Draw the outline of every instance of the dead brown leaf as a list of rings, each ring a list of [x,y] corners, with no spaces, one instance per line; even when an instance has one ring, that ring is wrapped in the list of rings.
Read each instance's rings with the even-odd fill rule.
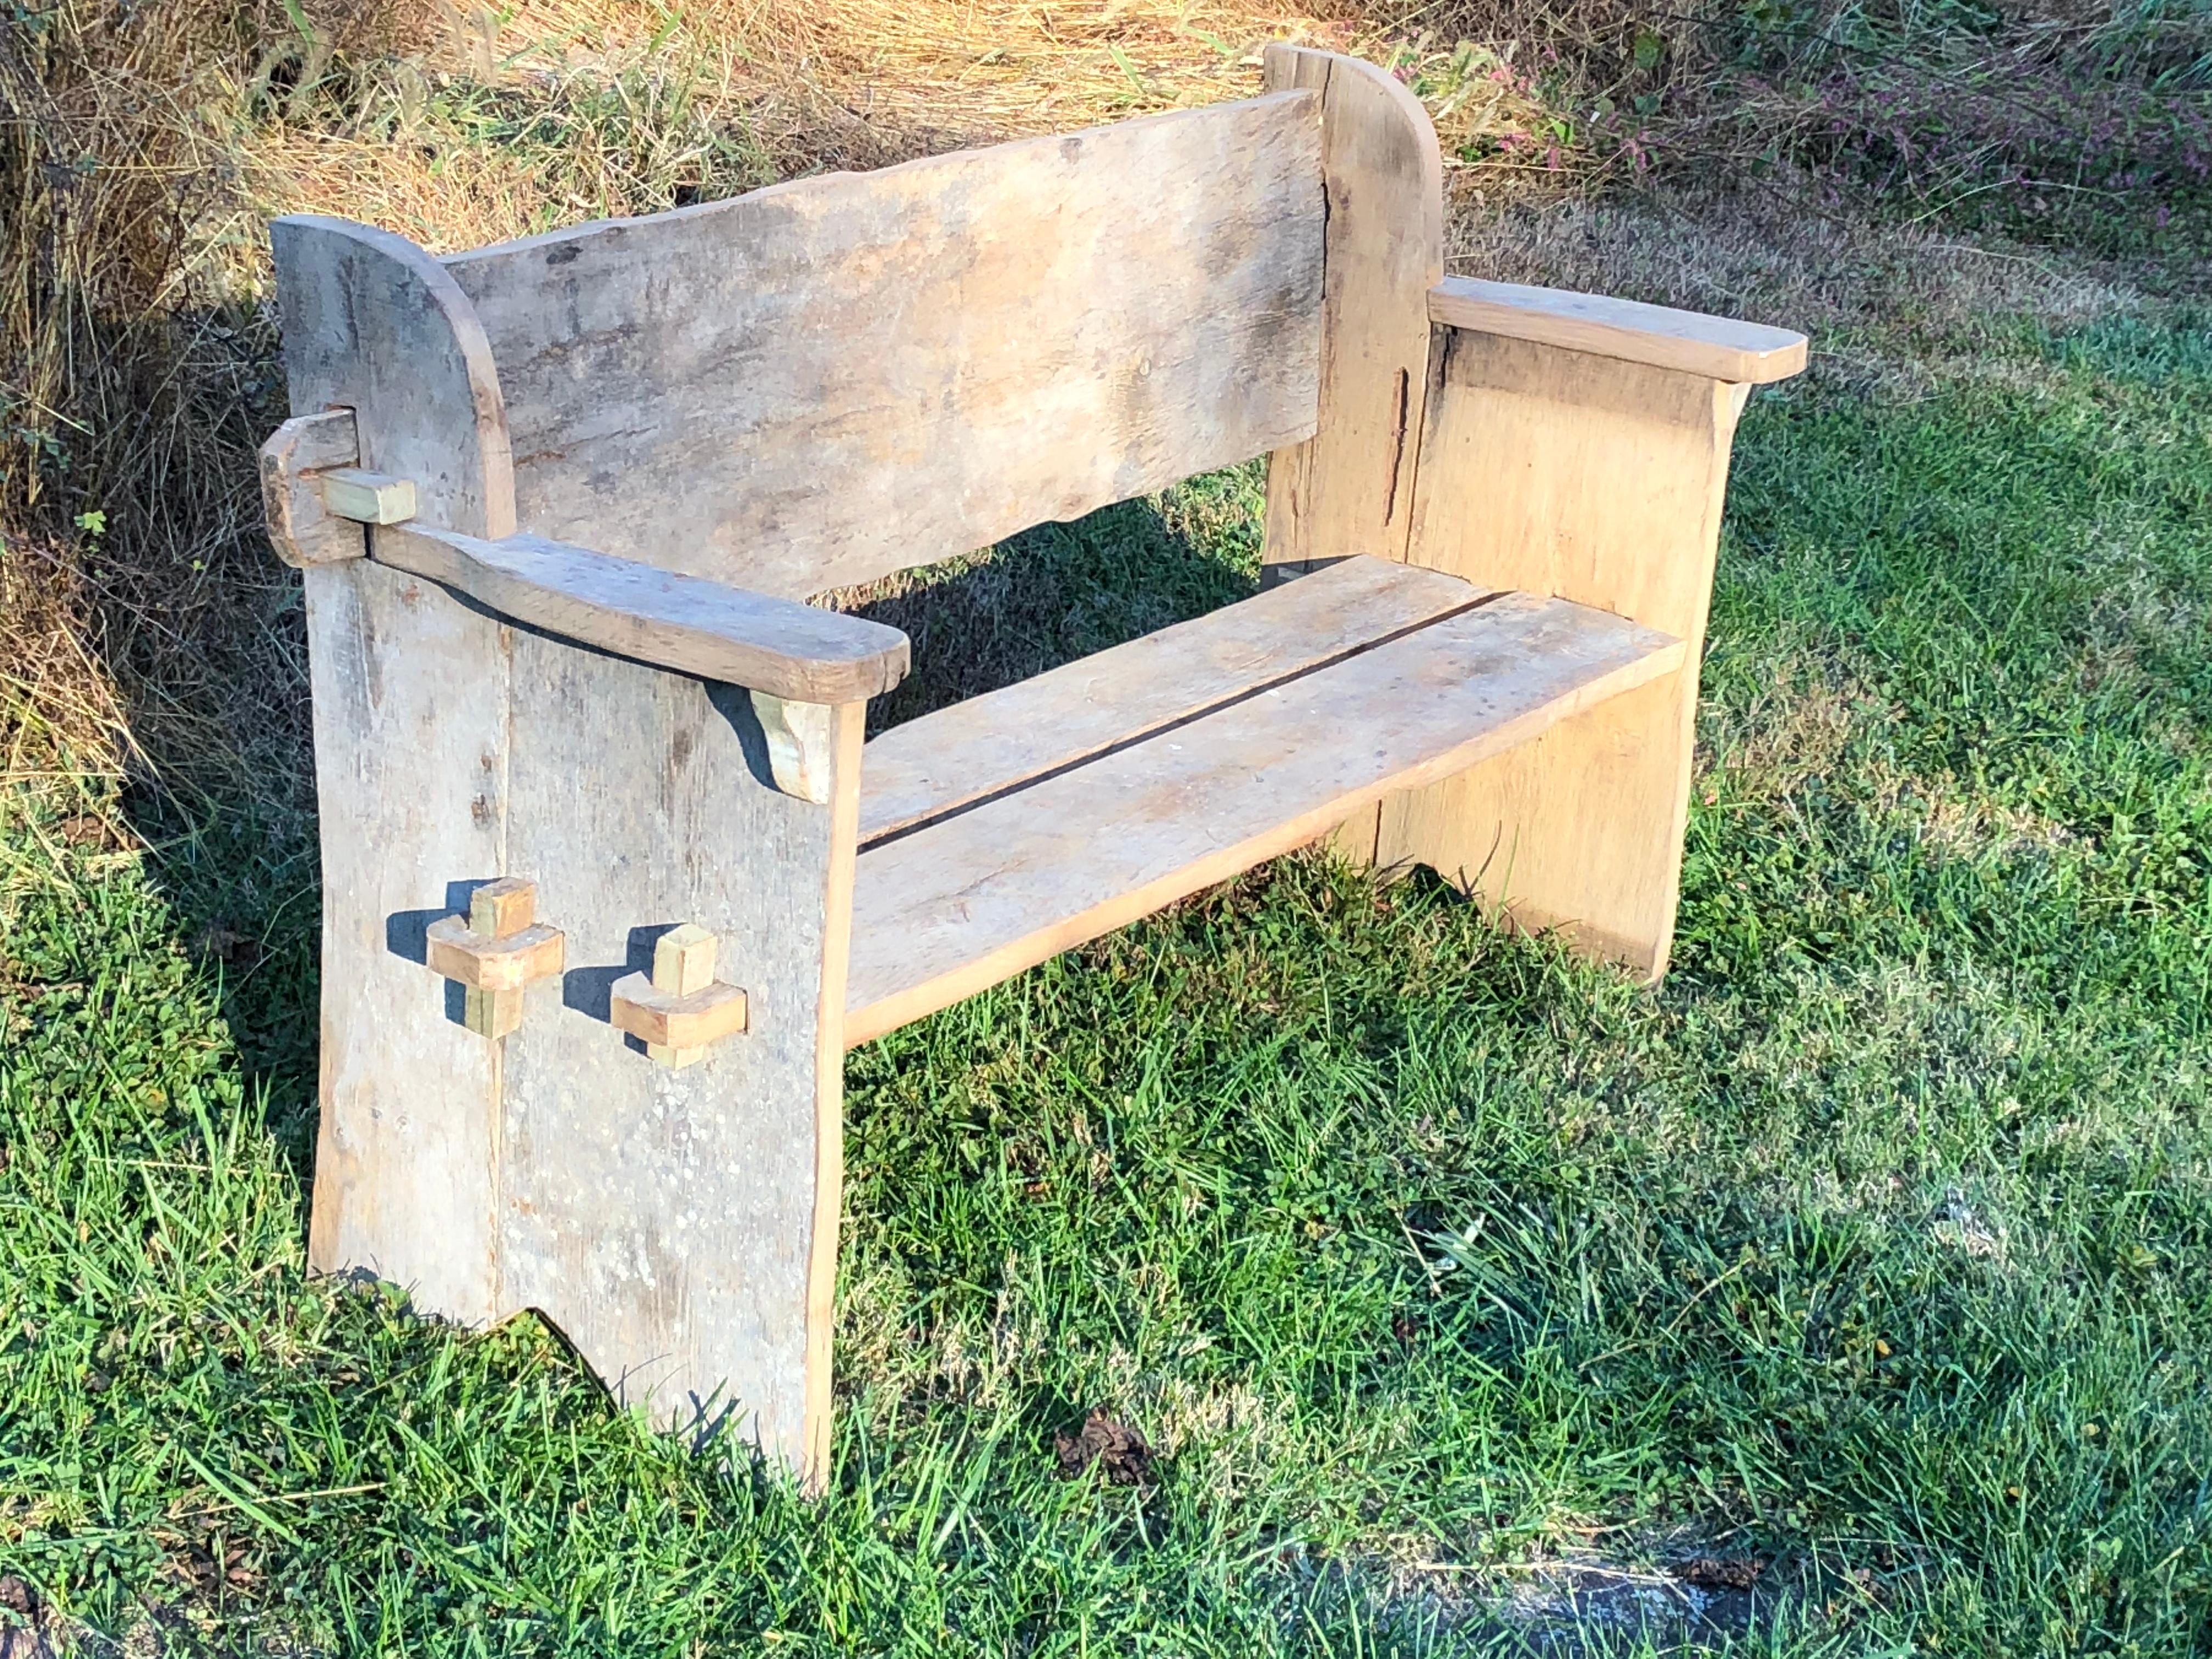
[[[1139,1431],[1111,1417],[1102,1406],[1091,1410],[1076,1435],[1054,1437],[1060,1478],[1073,1479],[1097,1463],[1113,1485],[1134,1486],[1152,1484],[1154,1479],[1153,1452]]]

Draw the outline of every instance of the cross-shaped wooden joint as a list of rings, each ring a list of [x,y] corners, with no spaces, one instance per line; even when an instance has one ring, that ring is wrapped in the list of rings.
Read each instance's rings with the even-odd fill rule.
[[[748,994],[740,988],[715,980],[716,935],[689,922],[671,930],[656,939],[652,975],[634,972],[616,981],[611,991],[611,1021],[616,1027],[645,1042],[650,1058],[673,1069],[686,1066],[705,1057],[708,1045],[747,1030],[749,1017]]]
[[[444,917],[428,928],[428,963],[434,971],[465,987],[464,1024],[467,1029],[491,1039],[503,1036],[520,1027],[523,1011],[523,987],[562,971],[565,939],[558,930],[534,923],[536,884],[525,878],[507,877],[481,885],[471,891],[467,921],[457,915]]]

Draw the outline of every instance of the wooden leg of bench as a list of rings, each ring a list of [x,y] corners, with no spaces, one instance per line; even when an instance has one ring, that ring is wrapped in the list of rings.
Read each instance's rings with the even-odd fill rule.
[[[1558,595],[1613,611],[1686,640],[1691,647],[1683,670],[1563,723],[1534,743],[1435,786],[1386,801],[1376,843],[1380,864],[1427,864],[1528,929],[1559,928],[1583,951],[1655,979],[1664,973],[1672,941],[1690,782],[1697,684],[1729,450],[1745,389],[1683,373],[1441,327],[1432,356],[1409,558],[1460,574],[1480,584]]]
[[[323,899],[320,1118],[308,1259],[317,1272],[366,1272],[407,1288],[420,1310],[467,1324],[490,1319],[496,1307],[497,1048],[463,1027],[463,987],[436,978],[425,965],[427,927],[441,915],[465,908],[468,886],[503,873],[500,849],[506,739],[502,629],[429,583],[362,559],[305,571],[319,807]]]
[[[537,1310],[550,1319],[621,1400],[683,1433],[725,1427],[819,1483],[829,1454],[831,1308],[840,1198],[844,981],[857,832],[861,704],[830,710],[827,804],[781,792],[750,696],[544,638],[518,637],[514,663],[507,860],[538,880],[539,915],[568,935],[567,968],[558,1007],[526,1024],[505,1045],[500,1202],[502,1310]],[[651,973],[659,935],[686,922],[714,935],[713,977],[746,993],[747,1027],[679,1066],[610,1025],[611,986],[628,973]]]
[[[313,702],[324,904],[319,1137],[308,1259],[318,1271],[371,1273],[407,1287],[421,1310],[467,1323],[489,1319],[497,1306],[497,1048],[463,1026],[463,988],[440,980],[425,967],[427,926],[465,904],[469,885],[501,875],[507,629],[420,579],[356,558],[304,572]],[[360,464],[418,481],[418,510],[465,533],[498,538],[514,529],[507,441],[488,344],[449,272],[408,242],[364,226],[299,218],[272,227],[292,408],[296,415],[354,410]]]
[[[857,830],[861,704],[830,710],[827,804],[781,793],[749,696],[499,625],[432,585],[365,560],[309,570],[325,878],[324,1107],[311,1255],[320,1270],[368,1272],[408,1287],[420,1310],[477,1325],[532,1309],[546,1316],[619,1400],[679,1432],[724,1427],[818,1483],[828,1467],[832,1303],[841,1182],[844,978]],[[496,1041],[465,1028],[463,988],[426,966],[422,936],[431,921],[466,908],[471,885],[505,874],[534,880],[535,919],[564,935],[565,972],[523,992],[520,1025]],[[613,982],[652,967],[659,935],[687,922],[714,934],[714,978],[746,992],[746,1028],[678,1068],[610,1024]]]

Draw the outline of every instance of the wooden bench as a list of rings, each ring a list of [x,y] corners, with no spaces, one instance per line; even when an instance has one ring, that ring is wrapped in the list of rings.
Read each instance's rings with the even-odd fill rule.
[[[1381,866],[1425,863],[1514,918],[1652,977],[1663,971],[1676,902],[1698,663],[1731,434],[1748,386],[1797,371],[1802,337],[1680,312],[1443,276],[1441,164],[1427,119],[1401,84],[1364,63],[1278,46],[1262,97],[543,235],[436,260],[399,236],[320,217],[273,227],[293,418],[263,452],[272,540],[304,574],[311,649],[325,896],[321,1107],[311,1258],[409,1285],[420,1309],[471,1323],[540,1310],[623,1399],[675,1425],[725,1420],[817,1480],[826,1463],[844,1050],[1318,836]],[[908,671],[903,635],[804,602],[1265,453],[1270,456],[1262,592],[1246,601],[862,741],[864,705]]]

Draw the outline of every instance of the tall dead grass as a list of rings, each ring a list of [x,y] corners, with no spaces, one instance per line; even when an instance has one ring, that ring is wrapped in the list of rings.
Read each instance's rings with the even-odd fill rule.
[[[506,9],[427,0],[49,0],[0,34],[0,521],[14,592],[48,593],[74,647],[9,693],[7,750],[45,773],[73,767],[94,793],[123,775],[126,728],[140,777],[302,793],[303,686],[295,593],[259,537],[251,452],[283,410],[263,252],[266,218],[285,210],[320,210],[392,226],[435,249],[471,246],[599,216],[652,211],[823,167],[874,166],[957,145],[1255,92],[1261,45],[1287,36],[1387,57],[1431,94],[1449,128],[1522,118],[1523,90],[1474,60],[1343,13],[1218,0],[1076,0],[1052,6],[1008,0],[712,0],[678,11],[634,0],[527,0]],[[66,661],[81,692],[50,696]]]
[[[8,203],[0,261],[0,531],[5,544],[9,647],[19,653],[4,714],[9,768],[100,794],[141,751],[125,738],[139,714],[205,720],[210,677],[228,672],[266,681],[213,644],[231,636],[239,596],[235,554],[252,511],[237,469],[240,447],[266,398],[268,352],[252,316],[190,253],[233,207],[234,64],[250,57],[282,14],[253,0],[129,8],[64,0],[0,30],[0,189]]]
[[[2212,167],[2212,139],[2197,145],[2212,36],[2174,0],[2145,0],[2124,19],[1966,15],[1953,0],[1802,0],[1680,12],[1623,0],[697,0],[680,9],[636,0],[25,0],[0,40],[0,522],[12,617],[32,617],[48,665],[9,678],[0,747],[17,769],[78,770],[95,793],[121,776],[213,779],[303,798],[303,690],[295,594],[259,536],[251,451],[283,411],[264,267],[266,218],[313,210],[387,224],[436,249],[471,246],[598,216],[653,211],[822,167],[871,167],[949,147],[1251,94],[1268,39],[1301,39],[1385,62],[1429,105],[1443,138],[1466,259],[1502,270],[1528,250],[1498,245],[1519,223],[1559,239],[1529,205],[1644,178],[1793,189],[1825,222],[1866,215],[1851,190],[1947,212],[1962,201],[2106,203],[2118,191],[2173,192]],[[1808,241],[1813,262],[1851,239]]]

